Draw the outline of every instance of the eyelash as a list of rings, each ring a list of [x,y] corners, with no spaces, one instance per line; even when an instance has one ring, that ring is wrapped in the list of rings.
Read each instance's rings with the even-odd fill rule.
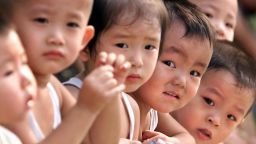
[[[226,23],[226,26],[230,28],[233,28],[233,25],[229,23]]]
[[[230,114],[229,115],[228,113],[227,118],[232,121],[237,121],[236,117],[234,115]]]
[[[208,18],[212,18],[213,16],[213,15],[209,13],[205,13],[205,14]]]
[[[10,70],[10,71],[5,72],[4,76],[9,76],[13,74],[13,71]]]
[[[127,44],[123,43],[119,43],[115,44],[117,47],[122,48],[128,48],[129,46]],[[151,50],[156,49],[156,47],[152,45],[146,45],[145,48],[147,50]]]
[[[69,22],[68,21],[67,26],[72,28],[76,28],[80,27],[79,24],[78,24],[74,22]]]
[[[196,77],[200,77],[201,75],[199,72],[195,71],[191,71],[190,73],[191,75]],[[196,73],[196,74],[195,75],[195,73]]]
[[[176,66],[173,61],[167,60],[161,62],[165,63],[164,64],[172,68],[176,68]]]
[[[34,21],[42,24],[48,23],[48,20],[45,18],[44,18],[38,17],[40,18],[35,18]]]
[[[118,46],[116,47],[123,48],[128,48],[128,45],[123,43],[118,43],[114,45]]]
[[[215,103],[210,99],[206,97],[203,98],[207,105],[211,106],[215,106]]]
[[[146,44],[145,49],[150,50],[156,49],[156,47],[152,45],[147,45]]]

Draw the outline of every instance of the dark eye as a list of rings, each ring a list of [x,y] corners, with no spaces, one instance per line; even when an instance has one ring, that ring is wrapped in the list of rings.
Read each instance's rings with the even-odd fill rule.
[[[4,75],[5,76],[9,76],[13,74],[15,72],[11,70],[9,70],[5,72]]]
[[[210,106],[214,106],[215,105],[213,101],[210,99],[206,97],[204,97],[204,101]]]
[[[233,25],[230,23],[226,23],[226,26],[230,28],[233,28]]]
[[[114,45],[118,46],[116,47],[123,48],[128,48],[128,45],[123,43],[118,43]]]
[[[213,16],[213,15],[209,13],[205,13],[205,14],[208,18],[212,18]]]
[[[66,24],[68,25],[67,26],[72,28],[76,28],[79,27],[79,24],[78,24],[74,22],[70,22]]]
[[[40,18],[35,18],[34,21],[42,24],[45,24],[49,22],[46,18],[44,18],[38,17]]]
[[[167,61],[161,61],[166,65],[170,67],[175,68],[176,68],[175,64],[173,64],[175,63],[169,60],[165,60]]]
[[[234,115],[230,114],[228,114],[227,117],[228,119],[233,121],[237,121],[236,117]]]
[[[200,77],[202,75],[198,72],[196,71],[192,71],[191,70],[190,75],[197,77]]]
[[[145,49],[150,50],[152,50],[156,48],[155,46],[151,45],[147,45],[146,44]]]

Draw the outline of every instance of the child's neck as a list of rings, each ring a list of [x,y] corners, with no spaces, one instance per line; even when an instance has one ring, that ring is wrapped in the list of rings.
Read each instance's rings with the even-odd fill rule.
[[[140,110],[140,128],[142,131],[147,130],[148,130],[149,126],[149,121],[150,119],[149,114],[151,107],[143,102],[140,97],[140,96],[132,94],[130,94],[136,101],[139,106]]]
[[[45,88],[50,80],[50,79],[52,75],[42,75],[34,74],[37,82],[38,87],[41,88]]]

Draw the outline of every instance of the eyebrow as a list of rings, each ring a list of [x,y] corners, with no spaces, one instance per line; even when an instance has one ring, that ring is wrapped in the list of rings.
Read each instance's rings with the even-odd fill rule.
[[[204,68],[208,67],[207,66],[207,64],[202,62],[198,62],[194,65]]]
[[[11,60],[11,58],[9,57],[4,59],[0,62],[0,68],[4,67],[5,65],[6,64],[10,62]]]
[[[170,46],[172,47],[168,47],[166,50],[166,52],[175,53],[179,54],[183,57],[187,58],[189,56],[187,54],[180,50],[181,49],[174,46]],[[203,62],[196,62],[195,65],[196,66],[202,67],[203,69],[207,67],[207,64]]]
[[[235,21],[235,15],[233,15],[229,13],[227,16],[228,19],[230,20],[230,19],[234,21]]]
[[[36,14],[39,13],[48,13],[46,14],[50,13],[49,9],[47,7],[43,6],[37,6],[39,7],[35,7],[31,9],[31,13],[35,14],[34,13]]]
[[[219,11],[218,7],[211,4],[207,6],[209,6],[209,7],[216,11]]]
[[[170,46],[172,47],[169,47],[165,50],[166,52],[179,54],[186,58],[187,56],[188,58],[187,54],[180,50],[181,49],[174,46]]]
[[[82,14],[79,12],[73,12],[69,13],[68,17],[71,18],[77,19],[77,20],[81,21],[82,19]]]
[[[121,33],[117,33],[119,34],[116,34],[112,37],[115,38],[130,38],[134,37],[134,35]],[[154,42],[159,42],[160,40],[161,39],[154,37],[148,36],[143,39]]]
[[[224,100],[223,95],[219,94],[221,93],[216,90],[217,89],[211,88],[207,88],[207,90],[208,90],[212,93],[213,93],[221,99],[223,100],[223,98]]]
[[[235,106],[235,109],[242,115],[246,114],[245,113],[244,109],[241,108],[237,106]]]

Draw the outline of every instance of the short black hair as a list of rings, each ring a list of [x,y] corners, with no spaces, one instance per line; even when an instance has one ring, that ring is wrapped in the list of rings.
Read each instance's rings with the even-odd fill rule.
[[[211,47],[215,39],[215,37],[213,29],[207,17],[201,12],[200,11],[197,6],[190,2],[186,0],[164,0],[164,2],[168,12],[170,21],[171,23],[169,27],[171,27],[173,22],[176,20],[179,20],[184,23],[186,31],[184,35],[184,37],[194,37],[194,36],[198,37],[202,39],[208,39]]]
[[[119,24],[118,21],[121,18],[126,14],[130,14],[134,17],[133,18],[129,24],[131,24],[137,20],[137,19],[142,17],[150,20],[152,17],[156,17],[159,21],[159,24],[161,28],[161,39],[163,38],[165,30],[167,23],[168,15],[162,0],[94,0],[94,2],[92,12],[88,24],[94,26],[95,30],[95,34],[93,38],[88,44],[89,49],[90,53],[91,56],[95,56],[96,52],[95,48],[97,40],[99,39],[100,35],[114,24]],[[161,40],[160,48],[160,52],[161,52],[162,42]]]
[[[244,52],[236,47],[234,43],[227,41],[222,41],[218,40],[214,44],[213,54],[209,65],[207,71],[214,69],[216,70],[220,70],[222,69],[227,71],[231,73],[234,77],[237,83],[237,86],[242,88],[246,88],[252,90],[253,94],[254,102],[256,98],[256,89],[255,91],[256,85],[256,71],[255,60],[249,56]],[[250,109],[247,113],[252,109],[252,105]]]
[[[11,25],[11,20],[13,9],[13,0],[0,0],[0,33],[2,34],[6,32],[9,28]]]

